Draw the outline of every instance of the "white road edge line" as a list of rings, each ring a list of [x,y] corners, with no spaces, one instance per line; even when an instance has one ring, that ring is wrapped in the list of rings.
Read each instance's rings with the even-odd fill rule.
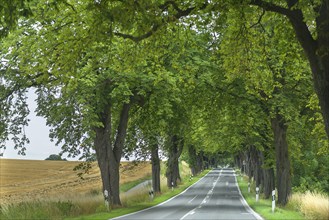
[[[211,169],[208,173],[196,182],[187,188],[182,192],[171,198],[155,206],[150,207],[136,212],[131,213],[121,216],[116,217],[109,220],[115,220],[130,216],[131,215],[132,215],[142,212],[147,211],[154,208],[162,205],[170,201],[184,193],[190,188],[205,178],[212,170]]]
[[[248,204],[242,194],[239,187],[236,176],[234,169],[233,171],[235,179],[235,182],[238,189],[238,191],[241,197],[240,196],[240,200],[244,206],[246,210],[247,211],[251,213],[257,220],[264,220],[261,216],[252,209]]]
[[[188,203],[190,204],[198,195],[197,195],[193,197]]]

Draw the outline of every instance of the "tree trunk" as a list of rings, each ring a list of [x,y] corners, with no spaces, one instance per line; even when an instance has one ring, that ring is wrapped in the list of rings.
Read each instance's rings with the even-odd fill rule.
[[[288,144],[286,138],[287,126],[282,116],[276,113],[276,116],[271,119],[272,128],[274,133],[274,137],[276,156],[277,190],[278,188],[278,204],[286,205],[291,192],[291,182],[290,163],[288,151]]]
[[[264,152],[262,152],[262,157],[263,163],[262,168],[263,166],[263,192],[266,199],[270,198],[272,192],[275,188],[275,177],[274,173],[273,164],[272,162],[274,158],[274,146],[268,144],[271,142],[268,137],[264,135],[266,142],[264,145]]]
[[[329,20],[329,1],[322,1],[323,5],[321,6],[319,11],[319,15],[316,20],[317,25],[318,41],[318,48],[315,54],[317,57],[317,63],[319,67],[319,71],[314,71],[313,75],[317,76],[313,77],[316,82],[314,85],[318,87],[317,92],[320,102],[321,109],[325,124],[325,128],[328,139],[329,137],[329,79],[329,43],[328,45],[329,39],[329,24],[328,26]]]
[[[204,154],[203,155],[203,171],[205,169],[209,169],[209,165],[210,165],[209,161],[209,157]]]
[[[240,158],[240,154],[238,154],[234,156],[235,167],[241,168],[239,169],[242,171],[243,171],[242,168],[241,159]]]
[[[263,169],[264,182],[263,185],[264,185],[263,189],[264,195],[266,199],[270,198],[273,189],[274,191],[275,187],[275,183],[274,172],[273,168],[268,168],[270,169]]]
[[[119,172],[120,160],[119,161],[115,160],[110,160],[109,165],[110,183],[110,199],[111,205],[116,206],[121,206],[120,193],[120,176]]]
[[[179,173],[179,162],[178,160],[181,154],[183,146],[183,141],[180,139],[179,139],[177,135],[173,135],[171,139],[171,143],[168,150],[169,155],[167,163],[167,169],[166,173],[167,181],[167,186],[170,187],[176,187],[178,182],[182,181]]]
[[[110,181],[110,172],[109,167],[110,161],[109,159],[110,155],[110,151],[112,151],[112,146],[110,138],[111,130],[111,116],[110,107],[107,107],[104,112],[100,115],[100,120],[102,121],[103,127],[95,128],[95,132],[96,134],[95,138],[94,143],[96,154],[97,159],[101,174],[103,193],[105,192],[105,189],[108,193],[111,192]],[[107,202],[111,203],[110,199],[111,198],[104,195],[105,199]]]
[[[249,155],[250,157],[249,162],[250,160],[251,175],[255,181],[256,187],[260,187],[262,175],[261,177],[261,163],[258,150],[253,146],[252,145],[249,149]]]
[[[131,105],[130,103],[124,103],[120,114],[119,122],[116,135],[115,141],[112,153],[110,155],[110,167],[109,165],[110,173],[111,197],[112,204],[115,205],[121,206],[120,193],[120,189],[119,191],[120,186],[119,182],[120,178],[119,170],[120,162],[124,145],[125,138],[127,133],[127,128],[129,117],[129,112]]]
[[[240,152],[238,155],[238,159],[237,157],[238,161],[238,167],[240,167],[242,173],[246,173],[245,166],[244,168],[243,161],[245,160],[245,156],[244,152]]]
[[[197,154],[196,163],[196,169],[197,173],[200,173],[203,169],[204,171],[204,165],[203,156],[203,152],[201,151]]]
[[[194,146],[193,145],[189,145],[188,150],[189,161],[189,165],[191,170],[191,174],[194,176],[198,174],[197,161],[197,154]]]
[[[125,103],[122,108],[118,127],[115,142],[112,149],[111,134],[111,111],[109,106],[105,107],[103,112],[99,116],[100,120],[104,126],[96,128],[95,129],[96,134],[95,138],[94,143],[97,159],[101,174],[103,190],[108,192],[109,196],[108,198],[104,195],[105,199],[109,201],[110,205],[119,206],[121,205],[120,197],[119,182],[120,177],[119,172],[119,167],[125,138],[127,129],[128,116],[130,105]]]
[[[263,183],[263,179],[262,164],[263,164],[262,157],[262,153],[257,149],[253,146],[252,149],[253,147],[254,166],[254,177],[256,185],[256,187],[258,187],[263,188],[262,183]]]
[[[152,143],[151,152],[152,173],[152,185],[154,193],[159,193],[161,192],[160,181],[160,161],[158,153],[158,144],[156,143]]]
[[[250,182],[253,175],[253,170],[252,163],[250,155],[250,151],[249,149],[245,151],[244,155],[244,159],[242,163],[246,164],[244,165],[243,165],[245,173],[249,178]]]

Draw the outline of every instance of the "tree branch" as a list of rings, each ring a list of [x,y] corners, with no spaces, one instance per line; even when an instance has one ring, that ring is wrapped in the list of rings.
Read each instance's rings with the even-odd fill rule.
[[[177,12],[177,13],[173,15],[173,19],[170,21],[174,21],[179,19],[182,17],[188,16],[191,12],[197,8],[197,6],[191,7],[184,10],[180,9],[178,5],[173,1],[168,1],[158,7],[163,11],[161,12],[167,11],[169,6],[171,5]],[[159,29],[164,23],[160,23],[162,24],[153,24],[153,25],[150,30],[146,33],[138,36],[134,36],[129,34],[126,34],[118,32],[114,32],[114,35],[121,37],[125,39],[129,39],[135,41],[133,42],[138,42],[145,39],[149,37]],[[202,10],[206,8],[208,4],[208,3],[206,0],[205,2],[200,8],[199,6],[199,10]]]
[[[129,117],[129,111],[131,107],[131,104],[129,103],[124,103],[120,114],[119,123],[117,130],[114,146],[113,148],[114,156],[116,160],[116,162],[119,162],[121,158],[124,144],[125,139],[127,132],[127,128]]]
[[[134,36],[129,34],[125,34],[117,32],[114,32],[114,36],[115,35],[119,37],[121,37],[125,39],[129,39],[132,40],[137,43],[138,42],[149,37],[155,32],[157,31],[157,30],[160,26],[156,24],[151,28],[151,30],[144,34],[139,36]]]
[[[266,2],[262,0],[251,0],[250,3],[252,5],[260,7],[267,11],[277,12],[277,13],[288,16],[292,13],[291,12],[290,10],[285,8],[272,3]]]
[[[265,33],[265,29],[261,23],[261,21],[263,17],[265,14],[266,10],[264,9],[263,8],[262,13],[259,17],[257,22],[249,27],[250,28],[252,28],[256,26],[256,25],[260,25],[264,31]]]
[[[296,5],[299,1],[300,0],[286,0],[289,10],[290,9]]]
[[[262,8],[267,11],[270,11],[278,13],[286,16],[290,21],[294,29],[297,38],[306,53],[307,56],[311,64],[318,62],[314,59],[317,48],[317,43],[312,36],[309,30],[307,25],[304,20],[304,16],[302,11],[299,9],[294,9],[290,10],[290,8],[297,4],[299,0],[287,0],[287,2],[289,9],[284,8],[280,6],[276,5],[272,3],[266,2],[262,0],[251,0],[250,4],[253,5],[258,6]]]

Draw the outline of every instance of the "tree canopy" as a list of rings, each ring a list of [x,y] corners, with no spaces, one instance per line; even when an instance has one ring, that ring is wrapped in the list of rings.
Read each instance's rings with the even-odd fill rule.
[[[52,1],[14,0],[1,6],[0,85],[0,142],[2,148],[10,137],[20,153],[24,154],[25,144],[29,141],[23,130],[28,124],[27,92],[31,87],[36,89],[38,107],[37,114],[47,119],[47,125],[51,127],[50,136],[69,157],[81,156],[83,160],[90,160],[95,152],[102,176],[103,190],[110,192],[111,197],[106,199],[119,206],[119,164],[124,153],[133,150],[136,145],[154,156],[161,144],[169,157],[167,175],[169,184],[179,178],[179,172],[174,170],[181,153],[186,154],[194,170],[219,155],[233,155],[238,166],[244,160],[248,160],[249,176],[254,175],[259,183],[267,187],[274,187],[264,180],[274,179],[274,169],[278,180],[279,202],[285,205],[292,187],[308,188],[304,181],[309,177],[313,182],[325,177],[326,168],[319,163],[327,163],[329,126],[328,90],[328,32],[327,25],[329,4],[325,1],[304,1],[293,0],[272,2],[263,0],[235,1],[205,1],[201,0],[177,1],[72,1],[68,0]],[[310,168],[302,171],[303,159],[310,160]],[[316,178],[310,177],[315,169],[322,170]],[[328,186],[322,186],[324,190],[328,191]],[[261,169],[266,173],[262,178]],[[297,175],[290,176],[291,170]]]

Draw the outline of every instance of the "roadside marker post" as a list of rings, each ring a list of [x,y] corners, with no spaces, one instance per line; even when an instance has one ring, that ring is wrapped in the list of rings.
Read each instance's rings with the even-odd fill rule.
[[[247,161],[243,160],[243,173],[246,174],[246,162]]]
[[[274,213],[276,204],[275,203],[275,196],[276,192],[274,189],[272,192],[272,213]]]
[[[109,192],[106,190],[104,190],[104,195],[105,205],[108,212],[109,210]]]
[[[174,182],[171,182],[172,188],[172,192],[174,189]]]
[[[259,198],[259,187],[256,187],[256,202],[258,202]]]
[[[152,188],[149,190],[149,193],[150,201],[153,201],[154,197],[154,192]]]
[[[248,182],[248,193],[250,193],[250,182]]]

